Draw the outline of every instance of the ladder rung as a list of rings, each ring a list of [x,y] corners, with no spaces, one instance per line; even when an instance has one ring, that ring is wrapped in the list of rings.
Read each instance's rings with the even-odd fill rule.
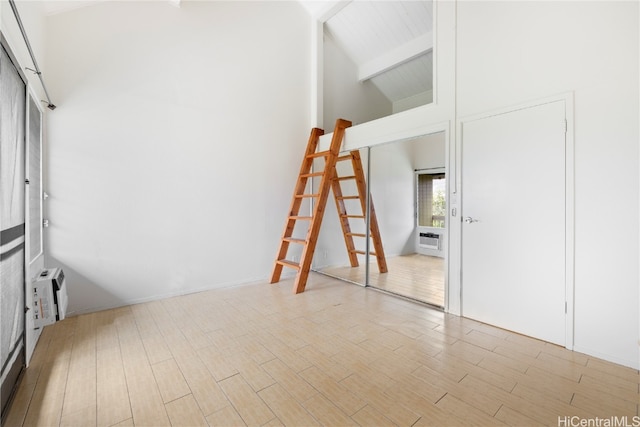
[[[277,260],[276,263],[281,265],[299,270],[300,269],[300,265],[298,263],[294,262],[284,259],[280,260]]]
[[[363,215],[341,215],[341,217],[346,218],[356,218],[363,219],[366,217]]]
[[[329,156],[332,153],[329,151],[322,151],[314,153],[313,153],[306,156],[306,158],[313,158]]]
[[[343,155],[345,156],[341,156],[337,158],[337,161],[339,161],[352,160],[352,156],[350,155]]]
[[[354,199],[358,199],[361,197],[357,196],[339,196],[341,197],[337,197],[337,199],[342,200]]]
[[[289,216],[289,219],[300,220],[312,220],[313,217],[309,216]]]
[[[321,195],[319,194],[302,194],[294,196],[297,198],[309,198],[318,197]]]
[[[340,181],[347,180],[356,179],[356,176],[345,176],[343,177],[337,177],[336,179]]]
[[[306,244],[306,240],[302,239],[295,238],[289,237],[285,237],[287,238],[283,238],[283,240],[291,243]]]
[[[310,177],[323,176],[324,174],[324,172],[316,172],[312,173],[304,174],[300,175],[301,178],[306,178]]]
[[[353,250],[350,252],[358,254],[364,255],[367,253],[364,251],[357,250]],[[374,252],[370,252],[370,255],[375,256],[376,256],[376,253]]]
[[[362,238],[366,237],[366,234],[360,233],[345,233],[349,236],[360,237],[364,237]]]

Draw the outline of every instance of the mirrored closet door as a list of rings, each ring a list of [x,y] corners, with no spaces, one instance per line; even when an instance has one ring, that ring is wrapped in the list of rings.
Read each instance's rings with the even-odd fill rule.
[[[388,268],[387,273],[380,273],[374,268],[370,269],[368,285],[436,306],[443,307],[445,303],[445,262],[447,237],[446,214],[445,133],[438,133],[414,139],[388,143],[370,148],[370,190],[379,226]],[[371,256],[373,266],[376,259]]]

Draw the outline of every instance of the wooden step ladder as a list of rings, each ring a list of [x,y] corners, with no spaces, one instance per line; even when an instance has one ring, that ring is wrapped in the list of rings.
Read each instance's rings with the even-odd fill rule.
[[[355,268],[359,266],[357,254],[366,254],[366,251],[356,249],[354,241],[354,237],[363,238],[367,239],[367,235],[363,233],[352,233],[349,218],[363,219],[366,223],[366,202],[367,192],[364,172],[360,155],[359,150],[355,150],[346,155],[338,157],[337,162],[350,161],[353,169],[353,175],[344,176],[340,177],[335,167],[334,167],[332,183],[332,188],[347,249],[351,266]],[[388,271],[376,215],[372,199],[369,193],[370,217],[369,222],[370,232],[370,236],[373,242],[374,251],[370,251],[370,255],[376,257],[379,273],[385,273]],[[359,199],[361,208],[361,214],[353,215],[348,213],[345,204],[345,200]],[[358,195],[343,195],[341,182],[355,180]]]
[[[279,282],[283,267],[295,268],[297,272],[293,290],[296,294],[304,291],[309,273],[324,212],[335,172],[335,167],[346,128],[351,127],[351,122],[343,119],[337,119],[329,150],[316,152],[320,136],[324,134],[324,130],[317,128],[312,129],[292,199],[288,218],[287,218],[278,253],[274,266],[270,283]],[[299,263],[286,259],[290,243],[299,244],[303,247]],[[293,232],[297,221],[310,221],[305,239],[293,238]],[[313,198],[314,202],[312,216],[300,216],[300,208],[304,198]],[[318,193],[304,193],[310,177],[321,177]],[[325,158],[324,170],[320,172],[312,172],[312,166],[315,158]]]

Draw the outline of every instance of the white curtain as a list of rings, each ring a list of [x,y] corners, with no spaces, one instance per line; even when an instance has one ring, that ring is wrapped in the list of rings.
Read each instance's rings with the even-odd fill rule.
[[[6,51],[1,47],[0,52],[0,360],[2,364],[2,405],[4,409],[6,396],[4,392],[8,381],[15,381],[10,373],[15,372],[14,367],[16,363],[24,363],[17,356],[23,347],[24,323],[25,257],[25,115],[26,87]]]

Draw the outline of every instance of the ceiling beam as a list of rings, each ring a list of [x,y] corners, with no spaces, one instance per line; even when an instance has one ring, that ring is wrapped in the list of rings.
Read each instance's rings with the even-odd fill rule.
[[[358,81],[363,82],[393,68],[409,61],[423,54],[427,53],[433,49],[433,33],[429,32],[399,46],[369,61],[358,66]]]

